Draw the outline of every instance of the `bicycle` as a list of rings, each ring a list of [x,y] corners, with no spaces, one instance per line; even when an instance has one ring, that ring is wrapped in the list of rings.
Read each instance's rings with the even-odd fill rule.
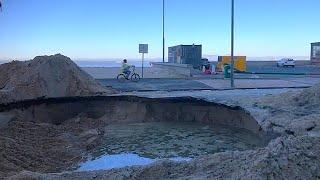
[[[131,66],[130,69],[131,69],[131,73],[128,75],[127,75],[124,73],[122,73],[118,74],[117,79],[120,82],[124,82],[125,80],[131,80],[133,82],[139,82],[140,80],[140,75],[135,72],[136,67],[135,66]],[[130,76],[130,79],[129,78]]]

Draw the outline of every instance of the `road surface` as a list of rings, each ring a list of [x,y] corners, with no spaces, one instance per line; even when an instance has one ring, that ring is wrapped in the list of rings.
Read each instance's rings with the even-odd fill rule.
[[[230,79],[215,78],[217,79],[207,78],[194,78],[192,79],[143,79],[137,83],[129,81],[122,83],[114,79],[97,79],[102,85],[115,88],[116,89],[123,92],[140,91],[179,91],[212,90],[230,90]],[[320,82],[320,76],[284,76],[286,77],[279,76],[275,76],[271,78],[262,77],[248,78],[241,78],[235,80],[236,89],[270,89],[293,88],[307,88],[312,86]]]

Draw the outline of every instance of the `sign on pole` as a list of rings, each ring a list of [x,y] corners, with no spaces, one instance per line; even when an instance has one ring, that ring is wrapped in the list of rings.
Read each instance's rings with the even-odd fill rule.
[[[148,44],[139,44],[139,53],[143,54],[142,55],[142,79],[144,76],[144,54],[147,53],[148,53]]]
[[[148,44],[139,44],[139,53],[148,53]]]

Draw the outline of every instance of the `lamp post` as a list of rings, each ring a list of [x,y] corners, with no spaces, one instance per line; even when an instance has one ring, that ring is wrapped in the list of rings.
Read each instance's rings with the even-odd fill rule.
[[[234,88],[235,87],[234,80],[234,60],[235,62],[234,57],[234,0],[231,0],[231,73],[230,77],[231,81],[231,88]]]
[[[163,0],[162,13],[162,22],[163,30],[162,28],[163,34],[162,33],[163,37],[163,45],[162,43],[163,48],[163,52],[162,56],[163,64],[165,61],[165,0]]]

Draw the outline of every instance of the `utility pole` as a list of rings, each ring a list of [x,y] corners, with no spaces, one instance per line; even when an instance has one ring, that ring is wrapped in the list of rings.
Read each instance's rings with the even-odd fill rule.
[[[162,53],[163,64],[165,61],[165,0],[163,0],[163,6],[162,11],[163,9],[162,16],[162,22],[163,30],[162,28],[163,34],[163,55]]]
[[[235,87],[234,78],[234,61],[235,63],[234,56],[234,0],[231,0],[231,28],[231,78],[230,76],[231,82],[231,88],[234,88]]]

